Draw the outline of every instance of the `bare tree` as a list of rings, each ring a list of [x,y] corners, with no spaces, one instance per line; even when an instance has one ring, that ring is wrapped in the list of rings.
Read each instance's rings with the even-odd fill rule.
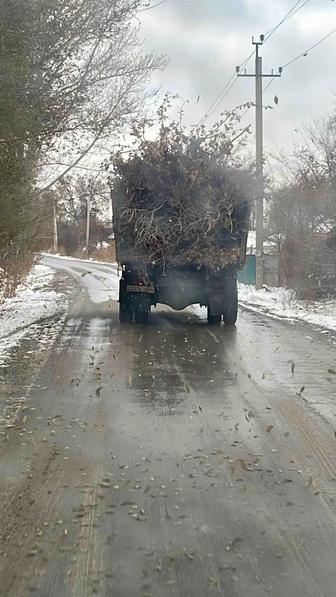
[[[117,135],[131,122],[137,119],[142,111],[145,99],[152,93],[145,87],[153,70],[162,67],[165,62],[163,58],[141,53],[136,16],[141,0],[84,0],[78,5],[77,0],[67,0],[46,12],[42,28],[46,30],[48,43],[38,67],[43,71],[43,83],[51,110],[52,117],[43,131],[45,143],[54,150],[55,161],[67,151],[68,166],[57,170],[57,176],[52,176],[44,188],[51,188],[53,184],[81,162],[101,139],[111,138],[111,132]]]
[[[287,175],[285,182],[271,193],[268,204],[269,232],[280,234],[284,240],[282,254],[287,283],[302,291],[305,295],[312,296],[326,288],[329,293],[334,286],[336,278],[335,232],[336,228],[336,119],[334,115],[315,122],[306,131],[306,143],[296,149],[291,159],[285,157],[282,161]]]
[[[143,0],[56,0],[50,3],[43,0],[7,0],[0,4],[0,26],[2,42],[0,48],[0,191],[0,259],[7,263],[10,258],[28,250],[35,232],[31,204],[38,196],[45,197],[45,192],[87,156],[97,143],[121,132],[127,124],[137,119],[149,94],[147,84],[152,70],[163,66],[165,60],[142,52],[138,32],[137,13]],[[42,184],[42,164],[47,160],[65,163],[54,171],[50,167],[43,172],[48,175],[46,184]]]

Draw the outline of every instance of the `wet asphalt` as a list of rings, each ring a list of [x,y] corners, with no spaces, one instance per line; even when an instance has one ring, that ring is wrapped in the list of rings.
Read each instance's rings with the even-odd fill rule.
[[[0,426],[0,595],[19,597],[28,595],[61,597],[97,595],[119,597],[197,597],[221,595],[228,597],[335,597],[336,587],[336,338],[306,325],[280,321],[242,309],[236,328],[208,327],[196,310],[174,312],[162,306],[153,312],[149,325],[119,324],[116,298],[95,301],[88,289],[100,286],[107,292],[116,268],[46,258],[45,263],[57,269],[56,280],[68,293],[70,305],[61,328],[58,321],[39,322],[41,338],[46,338],[54,324],[60,327],[50,343],[26,338],[13,350],[7,365],[0,368],[0,392],[3,419]]]

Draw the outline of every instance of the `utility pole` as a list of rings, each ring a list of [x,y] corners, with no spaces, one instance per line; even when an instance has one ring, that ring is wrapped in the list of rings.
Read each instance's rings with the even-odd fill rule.
[[[53,199],[53,248],[54,254],[58,254],[58,236],[57,217],[57,209],[56,200],[54,196]]]
[[[262,58],[259,54],[259,48],[264,42],[264,35],[260,35],[260,41],[256,41],[252,37],[252,44],[256,47],[255,64],[255,74],[247,74],[245,69],[244,73],[240,74],[240,66],[236,67],[237,77],[255,77],[255,103],[256,123],[255,127],[256,133],[256,189],[257,193],[256,202],[256,288],[259,289],[263,287],[264,279],[264,259],[263,252],[264,230],[264,190],[263,167],[263,90],[262,88],[263,78],[271,78],[280,77],[283,69],[279,66],[278,73],[274,74],[273,69],[270,74],[263,74]]]
[[[88,259],[89,257],[89,252],[90,232],[90,194],[88,194],[87,197],[87,210],[86,229],[86,253]]]

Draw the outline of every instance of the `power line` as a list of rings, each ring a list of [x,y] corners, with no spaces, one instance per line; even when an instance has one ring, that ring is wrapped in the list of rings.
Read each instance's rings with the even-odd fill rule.
[[[310,52],[322,43],[332,35],[336,32],[336,28],[335,28],[315,43],[309,48],[304,52],[294,58],[284,65],[283,68],[285,68],[292,64],[296,61],[303,57],[306,57],[308,54]]]
[[[227,82],[224,87],[219,93],[211,105],[199,121],[198,124],[201,124],[204,120],[212,115],[212,114],[217,108],[225,96],[225,93],[228,88],[231,89],[236,79],[235,73],[234,73]]]
[[[198,124],[199,124],[212,115],[229,92],[236,83],[237,81],[236,74],[235,71],[228,80],[225,85],[219,93],[206,112],[200,120]],[[244,68],[248,63],[254,54],[253,50],[247,57],[240,65],[240,68]]]
[[[203,116],[199,121],[198,124],[200,124],[207,118],[211,117],[236,83],[237,81],[236,75],[237,74],[233,73],[217,96]],[[312,0],[297,0],[294,5],[290,10],[281,20],[278,24],[271,29],[266,32],[264,42],[266,42],[280,27],[283,24],[293,16],[307,4]],[[240,69],[245,67],[248,63],[254,54],[253,50],[248,56],[239,66]],[[271,84],[273,80],[268,83],[265,89]]]
[[[294,10],[303,0],[297,0],[297,1],[295,4],[280,22],[274,27],[273,27],[267,31],[266,30],[265,37],[267,39],[272,36],[275,32],[280,26],[282,24],[286,21]]]
[[[139,13],[154,9],[154,8],[158,7],[163,4],[167,2],[167,0],[162,0],[153,5],[149,6],[146,7],[137,11]]]
[[[283,69],[287,68],[294,63],[300,59],[304,57],[307,57],[310,52],[317,47],[334,34],[336,33],[336,28],[335,28],[316,42],[309,48],[295,57],[285,64],[283,65]],[[274,82],[274,79],[271,79],[267,85],[265,86],[264,91],[266,91],[270,85]]]
[[[305,0],[305,2],[295,10],[291,16],[293,16],[307,4],[312,0]]]
[[[235,74],[233,75],[234,79],[229,87],[228,87],[226,91],[221,98],[219,104],[223,101],[237,81]],[[214,109],[209,116],[213,115],[212,114],[216,109],[215,107]]]
[[[263,89],[263,93],[264,92],[271,86],[269,85],[272,85],[275,79],[271,79],[265,86]]]
[[[283,24],[292,17],[300,10],[312,0],[297,0],[297,1],[294,5],[290,10],[277,25],[268,31],[265,35],[265,41],[267,41],[280,27]]]

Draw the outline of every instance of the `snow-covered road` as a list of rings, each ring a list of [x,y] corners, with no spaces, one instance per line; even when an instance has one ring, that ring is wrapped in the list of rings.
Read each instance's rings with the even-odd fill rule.
[[[72,276],[74,276],[87,291],[91,302],[98,304],[118,300],[119,283],[118,268],[117,264],[110,264],[99,262],[60,257],[56,257],[51,255],[46,255],[42,258],[45,265],[58,271],[63,271]]]
[[[8,299],[0,306],[0,363],[5,360],[9,350],[20,342],[27,335],[31,337],[40,332],[41,328],[41,324],[53,319],[60,321],[66,314],[68,305],[66,295],[62,292],[56,292],[54,282],[55,270],[39,263],[34,266],[25,283],[18,288],[16,296]],[[40,336],[41,343],[48,341]]]

